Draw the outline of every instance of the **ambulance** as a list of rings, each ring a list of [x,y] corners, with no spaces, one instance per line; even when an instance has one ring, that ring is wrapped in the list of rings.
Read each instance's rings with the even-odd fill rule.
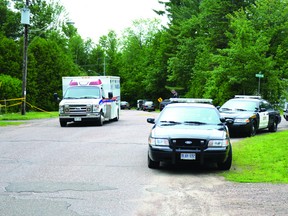
[[[68,122],[90,122],[94,123],[99,126],[102,126],[105,121],[119,121],[120,105],[120,77],[114,76],[79,76],[75,77],[62,77],[62,85],[63,97],[59,104],[59,117],[60,127],[66,127]],[[60,100],[58,96],[54,94],[54,97],[56,97]]]

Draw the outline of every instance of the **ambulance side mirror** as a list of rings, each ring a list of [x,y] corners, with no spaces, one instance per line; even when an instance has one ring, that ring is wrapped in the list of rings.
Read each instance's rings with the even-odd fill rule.
[[[111,99],[113,98],[113,92],[108,92],[108,98]]]
[[[61,100],[56,92],[55,94],[54,92],[53,96],[55,101],[59,102]]]

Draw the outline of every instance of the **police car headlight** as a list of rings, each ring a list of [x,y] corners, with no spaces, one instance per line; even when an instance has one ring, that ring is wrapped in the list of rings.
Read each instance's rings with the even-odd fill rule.
[[[228,139],[223,139],[225,140],[210,140],[208,143],[208,147],[225,147],[229,145],[229,143]]]
[[[150,145],[155,146],[169,146],[169,140],[167,139],[162,139],[149,137],[148,142]]]
[[[234,122],[237,123],[249,123],[250,121],[250,120],[246,118],[242,119],[244,118],[239,119],[241,118],[237,119],[235,119]]]

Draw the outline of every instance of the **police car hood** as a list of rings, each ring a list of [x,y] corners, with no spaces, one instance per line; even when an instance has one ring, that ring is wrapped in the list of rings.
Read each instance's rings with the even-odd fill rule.
[[[151,136],[155,138],[185,138],[206,139],[222,139],[226,137],[226,133],[225,126],[223,125],[211,125],[207,124],[203,125],[185,124],[162,124],[158,125],[154,125],[151,132]]]
[[[226,111],[228,112],[220,112],[221,117],[225,118],[226,119],[244,118],[248,118],[254,115],[255,115],[255,113],[250,111],[228,111],[230,112]]]

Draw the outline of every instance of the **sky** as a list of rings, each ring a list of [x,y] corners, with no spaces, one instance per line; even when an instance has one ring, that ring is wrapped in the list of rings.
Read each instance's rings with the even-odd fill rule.
[[[100,37],[104,35],[107,35],[110,30],[114,30],[119,37],[122,31],[127,28],[132,26],[133,21],[140,19],[157,18],[163,20],[162,24],[166,23],[168,19],[162,18],[155,13],[152,9],[160,10],[164,10],[164,6],[158,3],[158,0],[60,0],[60,2],[64,7],[68,13],[70,20],[78,30],[78,32],[84,40],[90,38],[94,41],[97,42]]]

